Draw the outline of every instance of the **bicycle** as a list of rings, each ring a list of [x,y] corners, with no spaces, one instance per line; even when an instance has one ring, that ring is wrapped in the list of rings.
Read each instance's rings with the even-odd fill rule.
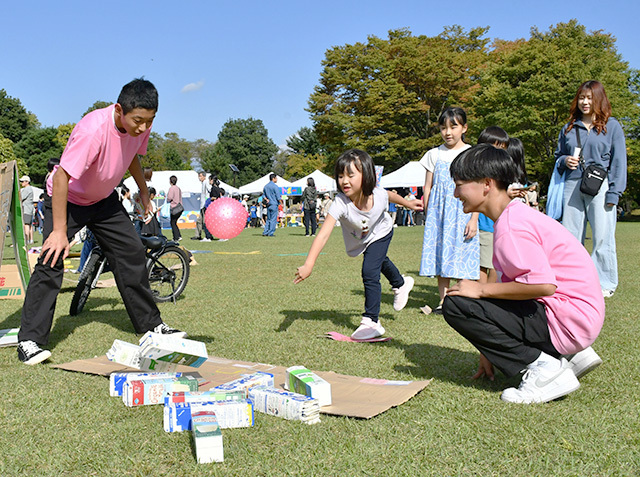
[[[179,246],[177,242],[167,240],[165,237],[149,236],[141,236],[141,240],[146,248],[146,266],[150,286],[154,301],[159,303],[171,301],[175,302],[185,289],[187,284],[190,272],[189,257]],[[69,313],[74,316],[81,312],[91,292],[97,285],[101,273],[108,271],[108,260],[98,245],[93,248],[83,268],[71,302]]]

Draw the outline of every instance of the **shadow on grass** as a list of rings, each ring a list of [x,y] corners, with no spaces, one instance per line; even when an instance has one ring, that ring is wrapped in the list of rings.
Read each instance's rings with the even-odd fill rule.
[[[442,346],[424,343],[406,343],[398,339],[394,339],[384,344],[404,351],[405,357],[414,365],[397,365],[393,368],[399,372],[408,374],[413,378],[429,379],[434,378],[438,380],[450,382],[458,385],[493,390],[498,390],[504,388],[506,383],[513,381],[517,383],[521,377],[507,378],[496,369],[494,382],[484,379],[473,380],[471,376],[477,371],[479,356],[478,352],[468,352]]]
[[[312,310],[304,312],[299,310],[281,310],[280,313],[285,316],[285,318],[275,331],[278,332],[282,332],[287,331],[292,324],[297,320],[307,320],[324,321],[328,320],[336,326],[349,328],[353,327],[353,313],[345,313],[334,310]]]

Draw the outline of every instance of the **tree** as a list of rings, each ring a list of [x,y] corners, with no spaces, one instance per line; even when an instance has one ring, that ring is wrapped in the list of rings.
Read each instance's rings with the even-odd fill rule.
[[[273,163],[272,159],[278,148],[268,136],[268,132],[261,120],[249,117],[248,119],[231,119],[224,124],[218,135],[218,140],[213,148],[214,164],[218,167],[219,177],[226,182],[232,182],[233,178],[228,164],[235,164],[240,171],[237,178],[240,184],[250,182],[257,179],[270,171]]]
[[[161,147],[161,151],[166,163],[166,167],[170,170],[188,170],[192,169],[191,160],[191,143],[186,140],[181,138],[177,133],[170,132],[164,134],[164,140]]]
[[[321,144],[314,130],[308,127],[303,127],[294,135],[289,137],[286,141],[287,145],[294,153],[301,154],[321,154],[323,151]]]
[[[21,176],[29,173],[29,171],[25,161],[15,155],[12,141],[6,138],[0,134],[0,163],[3,163],[13,161],[17,161],[18,171],[18,175]]]
[[[479,130],[488,125],[497,124],[524,142],[526,150],[528,172],[532,179],[547,185],[553,168],[553,155],[561,127],[567,121],[570,105],[579,85],[588,79],[597,79],[603,83],[613,107],[613,114],[624,123],[628,123],[630,118],[638,118],[640,96],[630,88],[633,72],[616,51],[614,37],[602,31],[586,32],[585,27],[572,20],[567,23],[559,23],[546,33],[532,27],[530,39],[511,42],[497,40],[480,79],[481,90],[473,101],[474,129]]]
[[[57,127],[57,132],[56,139],[63,149],[66,147],[69,138],[72,132],[75,125],[74,123],[68,123],[66,124],[62,124]]]
[[[88,108],[82,115],[82,117],[86,116],[89,113],[95,110],[105,108],[113,104],[113,102],[97,101],[93,103],[93,105]]]
[[[438,37],[414,36],[406,29],[390,31],[388,41],[370,35],[368,42],[332,48],[326,52],[320,83],[311,95],[308,108],[317,134],[329,157],[334,159],[346,149],[355,147],[367,150],[379,164],[393,170],[411,160],[417,160],[427,150],[440,142],[437,120],[440,112],[448,105],[468,103],[477,88],[476,79],[481,65],[486,57],[488,40],[482,38],[489,28],[475,28],[466,33],[459,25],[448,28]]]
[[[14,151],[17,157],[21,158],[27,164],[32,184],[41,186],[47,173],[47,164],[49,159],[53,157],[60,157],[64,149],[57,138],[58,130],[52,127],[28,130],[23,139],[14,145]]]
[[[325,170],[326,166],[325,157],[321,154],[302,155],[301,154],[292,153],[288,155],[287,170],[287,178],[301,178],[313,172],[317,169],[321,171]]]
[[[0,89],[0,134],[14,143],[19,142],[29,129],[32,123],[37,123],[37,118],[26,110],[19,99],[9,97],[4,89]]]
[[[287,139],[287,145],[292,151],[283,151],[277,161],[282,164],[283,173],[281,175],[289,180],[305,176],[311,173],[315,170],[324,170],[327,165],[327,160],[322,146],[314,130],[307,127],[302,127],[297,133]]]

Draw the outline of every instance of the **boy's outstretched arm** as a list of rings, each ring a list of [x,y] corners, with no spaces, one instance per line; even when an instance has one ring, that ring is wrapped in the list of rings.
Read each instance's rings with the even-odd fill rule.
[[[294,283],[297,284],[309,277],[312,271],[318,256],[324,247],[332,232],[336,223],[336,219],[328,214],[318,234],[313,242],[304,265],[298,268],[295,275]]]
[[[52,206],[53,229],[42,246],[42,252],[44,255],[44,259],[43,263],[47,263],[51,259],[51,267],[53,267],[61,255],[63,260],[68,256],[70,247],[67,235],[67,209],[68,191],[70,176],[62,167],[58,167],[53,177]]]
[[[135,155],[129,167],[129,171],[136,182],[139,188],[139,196],[144,209],[145,217],[153,213],[153,208],[149,196],[148,190],[138,155]]]

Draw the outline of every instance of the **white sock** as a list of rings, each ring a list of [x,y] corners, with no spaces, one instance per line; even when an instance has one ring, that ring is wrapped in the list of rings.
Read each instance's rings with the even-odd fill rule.
[[[529,367],[534,366],[541,367],[546,370],[553,371],[558,371],[561,367],[562,364],[560,360],[542,351],[538,358],[533,362],[529,364]]]

